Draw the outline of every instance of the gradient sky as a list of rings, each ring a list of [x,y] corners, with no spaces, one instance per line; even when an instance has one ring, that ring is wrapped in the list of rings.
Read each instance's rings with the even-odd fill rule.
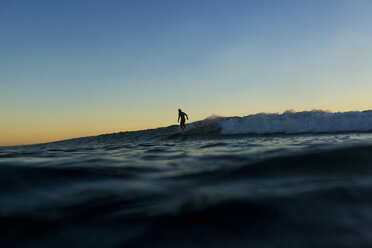
[[[182,108],[189,116],[191,121],[203,119],[213,114],[225,116],[240,116],[261,112],[280,112],[290,109],[297,111],[320,109],[334,111],[364,110],[372,107],[372,1],[332,0],[307,1],[289,0],[257,0],[235,1],[201,0],[193,1],[163,0],[101,1],[0,0],[0,145],[29,144],[98,134],[158,127],[177,123],[177,109]]]

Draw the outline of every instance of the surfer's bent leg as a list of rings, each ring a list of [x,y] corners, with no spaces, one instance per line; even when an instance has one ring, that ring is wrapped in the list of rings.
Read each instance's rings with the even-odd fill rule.
[[[181,120],[180,127],[181,125],[182,131],[185,127],[185,123],[184,125],[185,121],[186,120]]]

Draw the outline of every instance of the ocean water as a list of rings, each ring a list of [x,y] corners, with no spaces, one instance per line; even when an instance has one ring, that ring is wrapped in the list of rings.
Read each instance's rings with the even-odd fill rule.
[[[243,117],[214,117],[187,125],[186,131],[181,132],[177,126],[132,132],[109,134],[37,145],[0,148],[0,247],[372,247],[372,111],[335,113],[310,111],[306,112],[286,112],[282,114],[260,114]]]

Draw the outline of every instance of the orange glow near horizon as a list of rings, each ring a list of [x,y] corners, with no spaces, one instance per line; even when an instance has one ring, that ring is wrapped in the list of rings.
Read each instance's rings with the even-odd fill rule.
[[[102,126],[98,126],[92,125],[91,126],[85,125],[77,125],[74,127],[66,125],[67,126],[59,125],[52,125],[47,127],[33,128],[21,128],[21,127],[10,129],[3,131],[5,129],[0,129],[0,146],[28,145],[34,144],[45,143],[69,139],[78,138],[97,135],[120,132],[141,130],[145,129],[156,128],[156,126],[144,125],[129,125],[125,126],[115,125],[110,125],[107,123],[102,123]],[[166,125],[168,123],[163,123]]]

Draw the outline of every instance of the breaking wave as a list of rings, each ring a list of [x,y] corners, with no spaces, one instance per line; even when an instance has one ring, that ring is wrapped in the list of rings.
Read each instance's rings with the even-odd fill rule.
[[[301,112],[287,111],[281,114],[269,114],[263,113],[251,115],[239,118],[233,118],[221,119],[220,123],[222,134],[266,134],[281,133],[285,134],[308,133],[322,133],[345,132],[368,132],[372,130],[372,110],[360,112],[359,111],[345,112],[341,112],[335,113],[323,111],[307,111]]]
[[[177,134],[184,135],[199,135],[218,134],[227,135],[246,134],[250,135],[283,134],[330,133],[355,132],[368,132],[372,131],[372,110],[365,111],[339,112],[335,113],[317,110],[312,111],[305,111],[301,112],[287,111],[281,114],[277,113],[261,113],[240,117],[224,117],[212,116],[204,120],[189,124],[187,130],[181,133],[177,130]]]
[[[230,135],[271,135],[279,134],[283,135],[302,134],[318,134],[356,132],[372,132],[372,110],[362,111],[339,112],[335,113],[331,112],[317,110],[300,112],[288,111],[281,113],[261,113],[240,117],[228,117],[212,116],[203,120],[186,124],[187,128],[182,132],[178,125],[145,130],[107,134],[70,140],[63,142],[91,142],[95,143],[108,142],[126,141],[130,140],[135,141],[144,141],[185,138],[207,138]]]

